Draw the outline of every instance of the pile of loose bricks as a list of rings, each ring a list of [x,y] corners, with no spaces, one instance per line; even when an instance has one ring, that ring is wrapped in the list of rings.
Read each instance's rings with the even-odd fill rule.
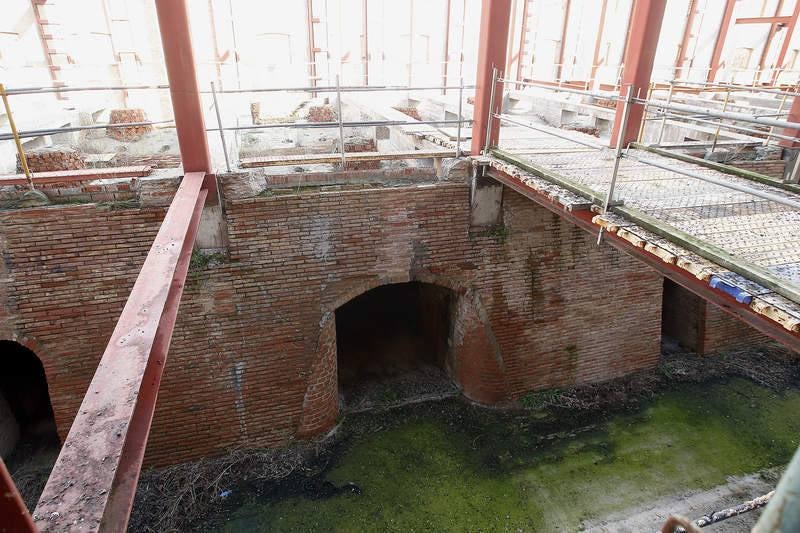
[[[77,170],[86,168],[86,164],[84,160],[83,154],[76,150],[68,148],[44,148],[34,150],[26,151],[26,161],[31,172],[36,173],[58,171]],[[19,156],[17,154],[17,172],[23,171]]]
[[[331,105],[320,105],[316,106],[310,106],[308,114],[308,122],[320,123],[325,122],[334,122],[338,121],[336,113]]]
[[[146,125],[123,127],[115,127],[107,129],[107,136],[116,140],[124,142],[134,141],[140,138],[144,135],[152,131],[153,127],[150,124]],[[109,124],[139,123],[146,122],[147,118],[143,109],[115,109],[110,111]]]
[[[417,109],[412,107],[395,107],[394,109],[416,120],[422,120]]]
[[[344,140],[344,145],[345,153],[377,152],[375,140],[362,137],[351,137]],[[371,161],[346,161],[346,168],[350,170],[372,170],[381,168],[381,163],[378,159]]]

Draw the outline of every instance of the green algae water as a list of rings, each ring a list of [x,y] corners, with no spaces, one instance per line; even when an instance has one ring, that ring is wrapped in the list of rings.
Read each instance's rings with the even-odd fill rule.
[[[800,391],[777,393],[739,378],[723,383],[682,385],[657,396],[637,410],[615,415],[565,419],[558,415],[513,414],[481,409],[456,401],[405,408],[396,413],[374,414],[362,431],[347,435],[322,477],[337,487],[354,482],[361,492],[345,491],[323,498],[299,494],[251,498],[227,516],[222,531],[528,531],[577,530],[587,521],[688,490],[706,489],[725,483],[727,477],[749,474],[788,463],[800,437]]]

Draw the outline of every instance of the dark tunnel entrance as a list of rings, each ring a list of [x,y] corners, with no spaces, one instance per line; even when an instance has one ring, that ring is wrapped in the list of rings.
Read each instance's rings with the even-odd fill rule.
[[[35,354],[18,343],[11,341],[0,341],[0,455],[10,464],[25,460],[43,449],[50,449],[59,445],[58,437],[45,374],[42,364]]]
[[[345,409],[355,409],[390,404],[429,395],[438,396],[454,393],[455,388],[447,374],[447,359],[451,329],[451,310],[454,298],[449,289],[421,282],[409,282],[378,287],[359,296],[336,310],[337,362],[340,389]]]

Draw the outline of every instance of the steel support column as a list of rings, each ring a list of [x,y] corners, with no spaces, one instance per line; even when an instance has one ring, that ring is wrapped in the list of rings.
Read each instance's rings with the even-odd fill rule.
[[[628,36],[624,59],[624,66],[619,96],[624,97],[627,92],[627,86],[633,86],[633,97],[646,95],[649,86],[664,13],[667,0],[636,0],[628,30]],[[640,104],[634,104],[630,110],[628,120],[623,124],[623,107],[618,101],[615,118],[610,138],[612,147],[616,147],[617,138],[625,145],[636,140],[640,128],[640,124],[644,117],[644,106]],[[623,134],[618,136],[619,128],[624,128]]]
[[[190,32],[189,17],[185,0],[155,0],[160,30],[165,64],[169,82],[171,98],[184,173],[203,172],[210,175],[212,168],[196,71]],[[216,186],[213,176],[207,176],[207,185],[210,203],[216,203]]]
[[[476,88],[471,150],[471,154],[477,154],[482,151],[487,132],[492,84],[492,70],[496,67],[500,69],[505,65],[506,60],[511,4],[511,0],[483,0],[482,4],[476,82]],[[489,136],[491,144],[496,144],[499,136],[499,121],[495,121]],[[499,112],[502,105],[502,97],[495,99],[495,109],[491,112]]]
[[[771,85],[776,85],[780,73],[783,69],[786,54],[787,54],[793,34],[800,16],[800,1],[797,1],[791,16],[791,20],[785,27],[785,33],[781,47],[781,48],[775,62],[773,73],[771,80]]]
[[[707,78],[707,82],[714,82],[721,65],[721,59],[727,34],[731,25],[733,13],[736,5],[736,0],[726,0],[725,10],[720,24],[720,28],[718,32],[709,66]]]
[[[793,98],[789,114],[786,119],[789,122],[800,123],[800,95]],[[800,147],[800,142],[796,141],[792,141],[784,139],[780,141],[779,145],[785,148],[795,148]],[[787,128],[780,132],[784,135],[797,138],[800,137],[800,130]]]

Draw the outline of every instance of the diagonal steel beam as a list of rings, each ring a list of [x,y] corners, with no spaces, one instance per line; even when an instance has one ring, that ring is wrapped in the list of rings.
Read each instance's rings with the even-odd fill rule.
[[[117,323],[34,513],[35,524],[43,531],[125,531],[140,471],[164,366],[202,210],[207,193],[203,188],[204,173],[187,173],[171,204]]]
[[[20,533],[36,533],[36,528],[23,500],[12,479],[5,465],[4,461],[0,457],[0,517],[2,517],[2,524],[0,524],[1,531],[8,531]]]

